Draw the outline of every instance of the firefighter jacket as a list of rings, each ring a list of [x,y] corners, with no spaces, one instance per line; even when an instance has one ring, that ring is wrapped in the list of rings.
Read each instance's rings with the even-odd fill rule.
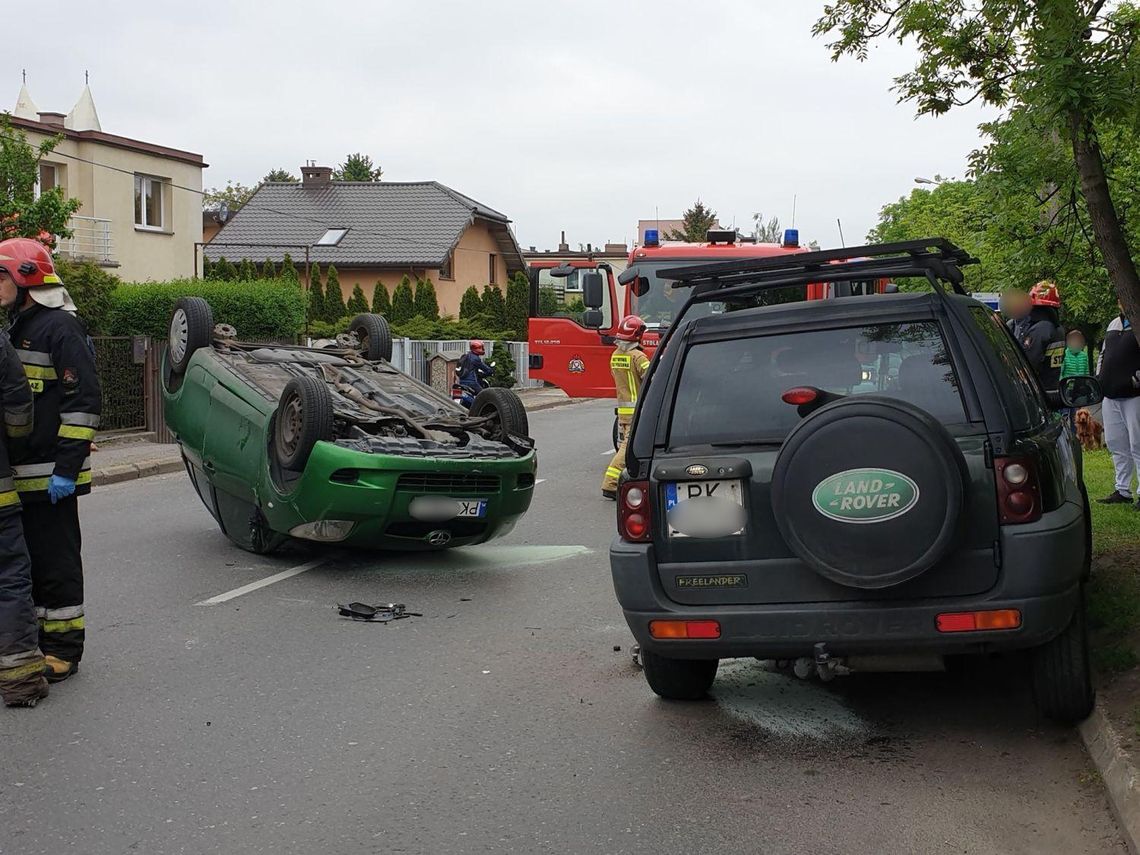
[[[617,400],[617,415],[628,420],[634,412],[641,383],[649,366],[649,358],[641,351],[636,342],[619,342],[610,360],[611,370],[615,385]]]
[[[71,312],[36,305],[20,311],[8,330],[34,396],[34,424],[27,445],[13,458],[16,489],[24,501],[46,501],[49,476],[57,475],[76,481],[76,494],[89,493],[91,484],[90,451],[100,421],[101,393],[94,358],[84,325]]]
[[[33,397],[21,363],[7,333],[0,331],[0,408],[3,412],[4,434],[0,442],[0,513],[19,506],[19,496],[15,490],[11,467],[12,451],[19,453],[19,445],[27,441],[33,429]]]

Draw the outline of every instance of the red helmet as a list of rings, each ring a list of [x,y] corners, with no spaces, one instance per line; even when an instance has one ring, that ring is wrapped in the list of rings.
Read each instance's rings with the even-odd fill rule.
[[[620,321],[614,338],[621,341],[639,341],[646,329],[646,325],[640,317],[636,315],[628,315]]]
[[[485,348],[483,342],[477,339],[473,339],[469,341],[469,348],[471,352],[479,356],[483,356],[485,353]]]
[[[1036,306],[1043,306],[1047,307],[1060,308],[1061,304],[1058,290],[1056,284],[1047,280],[1038,283],[1030,290],[1029,294],[1031,302]]]
[[[18,287],[29,288],[43,286],[57,286],[63,283],[56,273],[51,256],[43,244],[30,238],[11,238],[0,242],[0,266],[15,283]]]

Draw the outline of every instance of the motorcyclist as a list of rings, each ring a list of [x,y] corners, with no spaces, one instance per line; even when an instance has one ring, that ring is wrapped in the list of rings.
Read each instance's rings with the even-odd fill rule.
[[[614,379],[617,398],[617,413],[619,428],[619,445],[617,451],[607,467],[602,484],[603,498],[615,500],[618,481],[625,464],[628,430],[635,408],[642,382],[649,365],[649,358],[640,348],[641,339],[647,328],[641,317],[628,314],[619,324],[615,337],[618,345],[611,357],[611,371]]]
[[[481,379],[491,377],[494,369],[482,357],[486,354],[483,342],[475,338],[469,341],[469,350],[460,358],[457,368],[459,380],[459,385],[470,391],[473,395],[477,395],[482,389]]]

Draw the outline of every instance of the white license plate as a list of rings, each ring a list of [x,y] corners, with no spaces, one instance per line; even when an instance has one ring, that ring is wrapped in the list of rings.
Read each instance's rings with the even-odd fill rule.
[[[454,500],[458,507],[457,517],[471,517],[480,518],[486,516],[487,506],[487,501],[474,499],[468,500],[459,499]]]
[[[726,536],[740,534],[744,529],[743,496],[743,482],[739,480],[712,480],[706,481],[666,482],[665,487],[665,508],[669,537],[683,537],[696,536],[705,537]],[[701,514],[683,513],[689,525],[679,528],[673,525],[673,520],[679,520],[682,515],[672,513],[691,501],[710,508],[711,514]],[[722,513],[727,509],[735,513]]]

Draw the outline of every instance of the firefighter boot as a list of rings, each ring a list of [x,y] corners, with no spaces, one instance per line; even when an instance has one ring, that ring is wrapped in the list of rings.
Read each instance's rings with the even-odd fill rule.
[[[44,662],[37,656],[36,659],[20,666],[0,671],[0,696],[7,707],[33,707],[42,699],[48,696],[49,687],[43,673]]]
[[[62,682],[74,674],[79,670],[79,665],[75,662],[70,662],[49,654],[44,657],[45,662],[43,673],[49,683],[55,683]]]

